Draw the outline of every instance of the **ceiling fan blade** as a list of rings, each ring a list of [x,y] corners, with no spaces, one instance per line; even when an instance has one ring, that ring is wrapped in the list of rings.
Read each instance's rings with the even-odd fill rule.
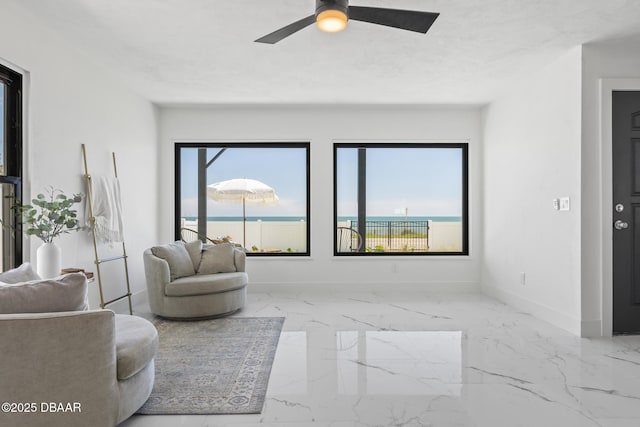
[[[439,15],[439,13],[435,13],[419,11],[367,7],[349,6],[349,19],[387,26],[422,33],[426,33]]]
[[[312,24],[316,21],[316,15],[311,15],[277,30],[256,40],[254,42],[273,44]]]

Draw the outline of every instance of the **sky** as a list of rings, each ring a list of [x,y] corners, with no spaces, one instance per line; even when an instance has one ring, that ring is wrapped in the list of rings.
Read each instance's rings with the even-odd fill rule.
[[[368,147],[367,152],[367,216],[404,216],[405,208],[410,216],[462,216],[462,150],[458,148],[374,148]],[[337,159],[338,181],[338,216],[357,216],[357,148],[348,148],[338,148]]]
[[[457,148],[367,148],[367,216],[404,216],[405,208],[409,216],[462,216],[462,150]],[[247,217],[274,216],[306,217],[306,154],[304,148],[232,148],[227,149],[207,170],[207,184],[235,178],[249,178],[261,181],[274,189],[280,200],[276,206],[247,206]],[[357,216],[357,148],[338,148],[337,160],[338,180],[338,216]],[[197,216],[197,148],[183,148],[181,153],[182,191],[182,216]],[[208,216],[242,216],[242,207],[238,204],[226,204],[208,200]],[[207,150],[207,160],[213,158],[220,148]]]
[[[247,206],[246,211],[247,216],[289,216],[306,217],[306,149],[297,148],[228,148],[207,170],[207,184],[238,178],[248,178],[260,181],[273,188],[280,199],[276,206]],[[182,216],[197,216],[197,148],[183,148],[181,154],[182,189]],[[207,216],[242,216],[242,208],[240,204],[222,203],[208,200]],[[207,160],[211,159],[219,152],[221,148],[207,149]]]

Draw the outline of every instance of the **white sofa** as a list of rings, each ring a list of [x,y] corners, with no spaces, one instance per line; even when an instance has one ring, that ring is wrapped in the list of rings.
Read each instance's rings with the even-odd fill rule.
[[[241,309],[245,304],[248,279],[245,263],[246,255],[243,250],[236,248],[233,244],[203,245],[200,241],[185,243],[178,241],[170,244],[147,249],[143,254],[149,302],[151,312],[162,317],[174,319],[183,319],[217,317],[231,314]]]
[[[87,283],[82,273],[75,273],[56,279],[0,286],[0,340],[2,347],[0,362],[0,401],[14,405],[0,411],[0,426],[45,427],[112,427],[134,414],[150,395],[154,382],[154,359],[158,346],[158,336],[155,327],[147,320],[134,316],[114,314],[111,310],[85,310]],[[24,312],[45,310],[47,301],[59,312]],[[77,288],[85,295],[76,296]]]

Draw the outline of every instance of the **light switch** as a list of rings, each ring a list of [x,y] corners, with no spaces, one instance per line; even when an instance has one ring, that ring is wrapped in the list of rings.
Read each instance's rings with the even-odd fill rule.
[[[568,197],[564,197],[560,198],[560,211],[570,211],[570,198]]]
[[[560,203],[559,199],[555,198],[557,199],[553,199],[552,204],[553,202],[553,209],[558,210],[560,209]]]

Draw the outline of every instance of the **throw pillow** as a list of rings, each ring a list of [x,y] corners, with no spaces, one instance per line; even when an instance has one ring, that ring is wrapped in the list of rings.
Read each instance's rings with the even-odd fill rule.
[[[170,280],[172,281],[181,277],[190,276],[195,274],[195,270],[190,256],[182,241],[177,241],[166,245],[156,246],[151,248],[151,252],[157,257],[164,259],[168,263],[170,272]]]
[[[207,246],[202,253],[202,258],[198,269],[197,274],[204,274],[227,273],[237,271],[234,260],[234,245],[230,243]]]
[[[201,240],[198,240],[186,243],[185,242],[185,247],[191,259],[193,266],[195,272],[197,270],[201,260],[203,244]]]
[[[41,278],[33,269],[32,264],[26,262],[16,268],[0,273],[0,281],[5,283],[12,284],[36,280],[40,280]]]
[[[8,284],[4,283],[0,284],[0,314],[23,313],[37,313],[71,311],[81,311],[88,310],[87,281],[83,273],[72,273],[58,278],[25,282],[24,283]]]

